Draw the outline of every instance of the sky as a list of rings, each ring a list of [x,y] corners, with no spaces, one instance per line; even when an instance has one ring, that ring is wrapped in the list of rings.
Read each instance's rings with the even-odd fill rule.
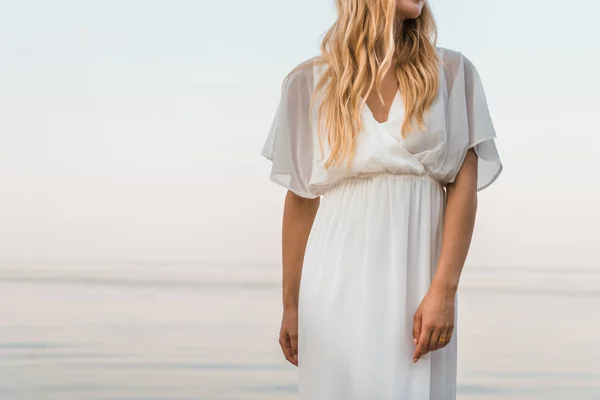
[[[268,180],[270,163],[259,155],[279,99],[281,81],[294,66],[318,53],[320,38],[335,19],[333,0],[177,1],[138,0],[70,1],[21,0],[0,4],[0,258],[81,258],[198,260],[227,263],[277,263],[280,257],[280,229],[284,190]],[[595,120],[600,90],[599,3],[589,0],[569,3],[545,0],[436,0],[431,2],[439,27],[438,45],[463,52],[476,66],[483,80],[498,137],[497,144],[505,169],[496,183],[481,192],[476,230],[468,262],[483,267],[557,267],[600,268],[597,257],[600,193],[600,130]]]

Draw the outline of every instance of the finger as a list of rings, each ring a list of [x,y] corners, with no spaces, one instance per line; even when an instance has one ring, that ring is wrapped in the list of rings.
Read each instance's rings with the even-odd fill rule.
[[[428,350],[431,351],[437,350],[439,343],[439,339],[442,333],[442,329],[434,329],[432,332],[428,345]]]
[[[452,325],[447,331],[445,336],[446,340],[444,343],[444,346],[448,344],[451,340],[453,335],[454,328]]]
[[[417,347],[412,361],[417,362],[422,357],[430,351],[426,348],[429,346],[429,339],[431,335],[431,331],[424,328],[421,332],[421,336],[417,340]]]
[[[280,337],[279,342],[285,357],[290,363],[294,364],[295,362],[291,346],[291,342],[289,337],[286,333],[282,333]]]
[[[298,337],[297,333],[295,333],[290,335],[291,347],[292,353],[293,355],[294,363],[297,367],[298,361]]]
[[[418,339],[417,347],[414,354],[413,358],[413,362],[417,362],[422,355],[426,354],[431,334],[431,328],[427,327],[421,327],[421,333]]]
[[[447,328],[440,330],[440,334],[438,338],[438,340],[436,344],[435,350],[438,350],[442,348],[446,345],[447,341],[447,332],[448,332]]]
[[[418,343],[419,335],[420,337],[422,319],[420,311],[417,311],[414,316],[413,327],[412,334],[413,332],[413,341],[415,345]]]
[[[442,329],[439,337],[436,350],[442,348],[446,346],[450,340],[451,332],[452,328],[445,328],[443,329]]]

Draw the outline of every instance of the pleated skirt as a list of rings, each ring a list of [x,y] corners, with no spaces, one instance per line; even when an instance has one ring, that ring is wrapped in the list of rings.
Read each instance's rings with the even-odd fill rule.
[[[329,188],[323,196],[307,244],[300,283],[298,357],[299,399],[304,400],[454,400],[456,396],[456,331],[448,346],[424,356],[415,364],[412,360],[415,347],[412,334],[414,314],[427,291],[436,268],[441,245],[445,196],[444,188],[428,175],[401,175],[384,173],[370,176],[349,178]]]

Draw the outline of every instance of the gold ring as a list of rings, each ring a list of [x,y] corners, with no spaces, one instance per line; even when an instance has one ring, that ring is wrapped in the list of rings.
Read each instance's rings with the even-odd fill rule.
[[[438,341],[439,340],[441,342],[445,342],[446,340],[447,339],[443,337],[439,337]]]

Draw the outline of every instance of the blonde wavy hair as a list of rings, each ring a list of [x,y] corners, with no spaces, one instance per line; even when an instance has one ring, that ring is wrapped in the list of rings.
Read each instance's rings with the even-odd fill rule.
[[[435,49],[437,30],[429,4],[426,1],[418,18],[404,20],[398,15],[397,0],[336,0],[338,19],[325,34],[321,44],[321,55],[317,60],[325,65],[324,72],[319,79],[311,104],[320,95],[318,114],[319,126],[319,143],[323,157],[323,132],[327,132],[330,154],[324,168],[341,164],[345,159],[349,167],[355,155],[355,139],[362,127],[361,110],[369,93],[375,88],[383,104],[380,92],[382,79],[391,68],[395,69],[405,107],[405,118],[401,131],[403,138],[417,122],[418,127],[423,127],[425,113],[436,98],[438,87],[438,58]]]

